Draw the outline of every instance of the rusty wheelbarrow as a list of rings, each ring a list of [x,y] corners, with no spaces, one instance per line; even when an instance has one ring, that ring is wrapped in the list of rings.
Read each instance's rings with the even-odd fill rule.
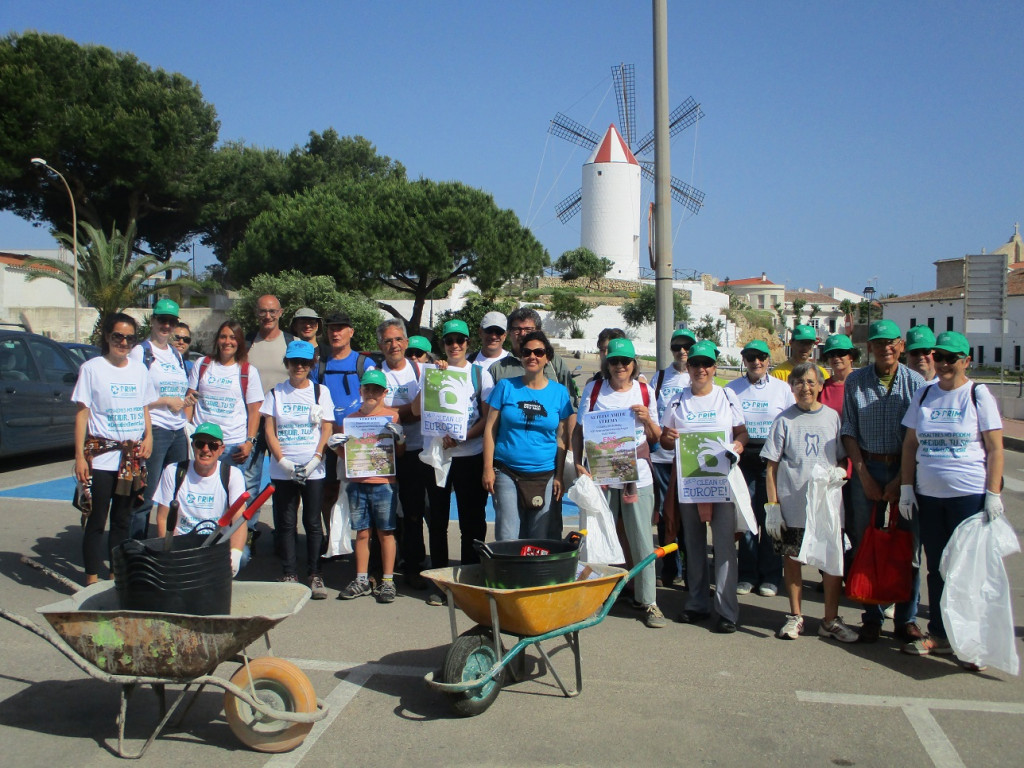
[[[250,658],[244,649],[263,635],[270,652],[269,630],[301,609],[310,597],[309,588],[297,583],[238,582],[233,585],[230,614],[209,616],[121,610],[113,582],[99,583],[81,590],[61,576],[57,578],[77,591],[72,596],[36,610],[47,619],[50,629],[0,607],[0,616],[40,636],[91,677],[121,686],[117,754],[124,758],[140,758],[159,735],[190,691],[192,696],[177,722],[184,718],[198,694],[209,684],[224,690],[225,717],[234,735],[249,748],[263,752],[285,752],[301,744],[315,722],[326,717],[327,707],[316,695],[309,678],[294,664],[272,656]],[[159,695],[163,717],[138,752],[126,751],[124,736],[128,702],[139,685],[151,685]],[[237,658],[242,664],[229,680],[212,674],[219,664]],[[165,685],[185,686],[168,708],[165,699]],[[25,562],[53,575],[50,571],[23,557]]]

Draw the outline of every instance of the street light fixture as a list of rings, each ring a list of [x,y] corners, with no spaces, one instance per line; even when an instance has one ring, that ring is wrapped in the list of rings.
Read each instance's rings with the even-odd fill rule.
[[[77,212],[74,198],[66,179],[61,173],[51,166],[42,158],[35,157],[30,159],[33,165],[39,166],[48,170],[60,178],[68,194],[71,206],[72,216],[73,257],[74,263],[73,275],[74,321],[74,339],[76,343],[80,341],[79,326],[79,291],[78,287],[79,269],[79,263],[77,245]]]

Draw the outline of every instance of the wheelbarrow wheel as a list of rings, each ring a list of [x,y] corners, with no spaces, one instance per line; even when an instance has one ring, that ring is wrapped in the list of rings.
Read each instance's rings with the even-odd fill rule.
[[[263,657],[249,661],[248,668],[244,665],[235,673],[230,682],[248,692],[270,709],[289,712],[315,712],[317,707],[315,691],[308,677],[294,664],[275,657]],[[301,723],[279,720],[260,712],[227,691],[224,698],[224,707],[227,721],[233,733],[243,744],[259,752],[276,753],[288,751],[300,745],[312,728],[312,723]]]
[[[470,682],[484,677],[498,661],[493,644],[492,629],[479,625],[464,633],[450,646],[446,655],[442,674],[444,682],[451,683]],[[454,710],[462,716],[473,716],[485,712],[496,698],[502,687],[505,670],[501,670],[494,678],[478,688],[449,694]]]

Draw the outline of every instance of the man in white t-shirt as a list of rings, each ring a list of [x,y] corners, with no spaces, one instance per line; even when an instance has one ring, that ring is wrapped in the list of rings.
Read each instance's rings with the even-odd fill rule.
[[[188,468],[181,480],[181,487],[177,488],[178,463],[168,465],[161,475],[153,500],[157,507],[157,534],[160,538],[166,535],[171,503],[177,501],[178,509],[174,535],[213,532],[219,519],[246,489],[241,471],[233,466],[227,467],[227,485],[226,489],[219,459],[224,450],[223,432],[217,424],[203,423],[197,427],[192,437],[195,459],[188,463]],[[249,560],[245,553],[247,532],[245,526],[241,526],[231,537],[231,557],[233,576]],[[236,514],[243,514],[241,508]]]
[[[183,360],[175,347],[170,344],[171,335],[179,317],[179,305],[171,299],[161,298],[155,303],[151,317],[151,337],[132,348],[129,358],[144,363],[158,398],[149,405],[153,436],[153,449],[147,461],[147,471],[152,480],[144,490],[143,504],[133,512],[129,532],[130,537],[139,540],[148,538],[149,520],[155,483],[166,465],[188,458],[188,449],[185,427],[184,398],[187,392],[187,378]]]
[[[764,505],[767,501],[766,465],[760,454],[774,419],[795,402],[791,387],[777,378],[769,375],[770,351],[765,341],[753,340],[744,347],[741,353],[747,374],[732,381],[725,387],[735,393],[741,405],[749,441],[745,451],[741,454],[739,463],[749,490],[755,516],[763,532],[765,523]],[[763,534],[758,536],[746,530],[739,542],[737,593],[743,595],[756,589],[759,595],[770,598],[776,595],[783,578],[783,560],[776,552],[771,538]]]
[[[506,338],[507,322],[505,315],[500,312],[493,311],[485,314],[482,320],[478,331],[481,345],[480,349],[468,356],[469,361],[487,370],[496,362],[508,356],[509,352],[503,346]]]

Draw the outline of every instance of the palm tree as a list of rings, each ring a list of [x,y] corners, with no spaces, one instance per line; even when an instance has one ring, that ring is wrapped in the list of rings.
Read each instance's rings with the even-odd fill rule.
[[[151,255],[135,255],[134,250],[136,228],[134,220],[124,234],[113,225],[110,236],[86,222],[80,224],[79,262],[78,277],[80,298],[100,312],[93,334],[94,340],[104,316],[127,308],[141,305],[148,296],[173,286],[196,287],[195,281],[187,277],[153,283],[153,278],[175,269],[188,272],[188,263],[184,261],[161,262]],[[32,258],[25,263],[31,271],[26,279],[53,278],[72,288],[74,281],[74,265],[58,259],[48,258]],[[66,233],[57,233],[56,237],[68,247],[72,247],[72,236]]]

